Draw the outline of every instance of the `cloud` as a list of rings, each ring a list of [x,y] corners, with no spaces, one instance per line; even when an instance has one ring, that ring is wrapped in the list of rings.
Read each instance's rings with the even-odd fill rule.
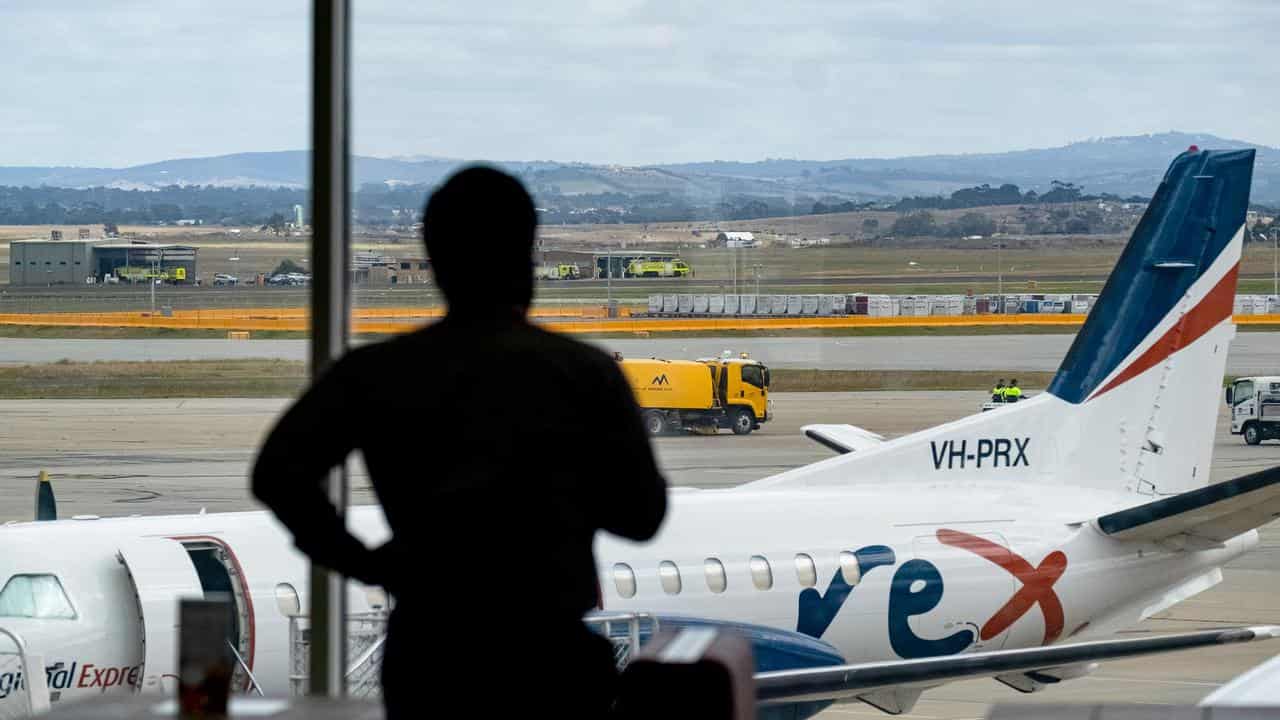
[[[357,152],[380,155],[424,154],[470,158],[575,160],[635,164],[710,159],[811,158],[989,151],[1055,145],[1087,137],[1184,128],[1280,146],[1280,130],[1274,126],[1280,70],[1263,60],[1280,5],[1243,1],[1194,4],[1074,2],[1069,9],[1023,2],[958,3],[917,0],[848,3],[488,2],[400,3],[360,0],[354,8],[354,145]],[[11,2],[0,13],[0,35],[8,99],[0,108],[0,132],[22,140],[0,146],[0,164],[129,164],[175,157],[308,145],[309,3],[299,0],[200,2]]]

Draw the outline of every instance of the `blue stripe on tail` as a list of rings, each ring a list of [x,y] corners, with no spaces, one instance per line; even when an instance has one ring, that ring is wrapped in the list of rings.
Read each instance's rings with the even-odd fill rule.
[[[1220,254],[1244,222],[1248,204],[1255,150],[1185,152],[1174,159],[1048,390],[1061,399],[1078,404],[1088,397],[1179,303],[1187,291]]]

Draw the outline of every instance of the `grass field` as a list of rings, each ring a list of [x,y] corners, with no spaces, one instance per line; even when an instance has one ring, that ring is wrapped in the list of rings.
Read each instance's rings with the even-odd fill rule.
[[[750,229],[775,236],[839,236],[855,218],[835,214],[713,224],[603,225],[542,228],[548,246],[577,249],[653,247],[678,251],[694,268],[695,278],[614,281],[610,290],[603,282],[559,281],[539,284],[538,303],[603,303],[608,296],[625,302],[642,302],[653,293],[729,293],[796,294],[821,293],[931,294],[1056,292],[1098,292],[1122,249],[1123,236],[1005,238],[1008,248],[998,255],[988,241],[937,240],[904,242],[892,247],[838,245],[801,248],[780,245],[744,250],[698,248],[716,227]],[[215,273],[229,273],[244,278],[270,271],[285,259],[306,267],[310,245],[302,238],[276,238],[249,228],[234,236],[225,228],[122,228],[149,240],[187,243],[199,247],[199,274],[208,280]],[[149,288],[138,286],[27,288],[8,287],[8,240],[47,236],[52,227],[0,226],[0,312],[140,310],[150,307]],[[305,305],[306,288],[222,288],[182,286],[158,288],[156,302],[180,309]],[[353,296],[356,306],[437,305],[442,301],[434,285],[356,288]],[[1240,293],[1272,293],[1273,248],[1250,244],[1245,250],[1241,265]],[[416,237],[356,236],[352,247],[408,257],[422,256],[423,250]],[[76,227],[61,227],[65,237],[76,237]],[[483,268],[476,268],[476,282],[484,283]]]
[[[48,364],[0,367],[0,399],[58,399],[117,398],[121,399],[219,397],[292,397],[307,383],[305,363],[292,361],[258,360],[144,362],[70,362],[66,360]]]
[[[248,397],[291,397],[297,395],[307,382],[306,365],[296,360],[229,360],[148,362],[71,362],[66,360],[40,365],[0,366],[0,399],[105,399]],[[991,372],[875,371],[772,369],[773,392],[813,392],[878,390],[983,390],[991,384]],[[1051,373],[1022,373],[1024,389],[1043,388],[1051,377]]]

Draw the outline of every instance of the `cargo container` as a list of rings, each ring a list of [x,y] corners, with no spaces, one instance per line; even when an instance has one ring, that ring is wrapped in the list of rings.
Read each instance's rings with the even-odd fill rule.
[[[737,307],[732,311],[742,315],[752,315],[757,314],[757,307],[759,296],[755,295],[746,295],[736,296],[730,295],[726,297],[726,313],[731,312],[730,307],[730,298],[737,298]]]
[[[710,295],[708,298],[708,313],[712,315],[722,315],[725,311],[725,302],[726,296],[722,295]]]
[[[663,307],[662,312],[665,314],[674,314],[678,312],[678,296],[675,294],[663,294]]]
[[[770,303],[769,313],[775,315],[785,315],[787,308],[787,296],[783,295],[768,296]]]
[[[691,294],[678,294],[678,312],[681,314],[692,314],[694,303],[694,296]]]
[[[801,305],[800,314],[805,315],[817,315],[819,306],[819,295],[804,295],[799,297],[801,298]],[[790,300],[788,310],[791,314]]]
[[[661,314],[663,307],[663,296],[660,294],[650,294],[648,297],[648,313],[652,315]]]
[[[692,312],[695,314],[705,314],[709,312],[709,296],[704,294],[697,294],[693,296],[693,308]]]

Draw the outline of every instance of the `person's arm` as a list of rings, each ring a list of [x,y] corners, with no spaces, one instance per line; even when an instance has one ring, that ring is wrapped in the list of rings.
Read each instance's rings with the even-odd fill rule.
[[[614,534],[636,541],[648,540],[657,532],[665,515],[667,506],[667,487],[665,479],[659,470],[632,391],[621,372],[616,367],[607,366],[604,390],[601,400],[605,413],[600,424],[603,436],[599,438],[597,447],[606,458],[595,467],[605,468],[601,478],[602,502],[600,506],[601,528]]]
[[[293,533],[296,546],[320,565],[370,584],[381,584],[374,553],[349,532],[321,484],[332,469],[342,463],[358,445],[356,430],[363,418],[356,400],[361,393],[350,385],[359,376],[350,368],[354,364],[349,356],[333,366],[307,390],[280,419],[267,437],[256,459],[252,477],[252,492]]]

